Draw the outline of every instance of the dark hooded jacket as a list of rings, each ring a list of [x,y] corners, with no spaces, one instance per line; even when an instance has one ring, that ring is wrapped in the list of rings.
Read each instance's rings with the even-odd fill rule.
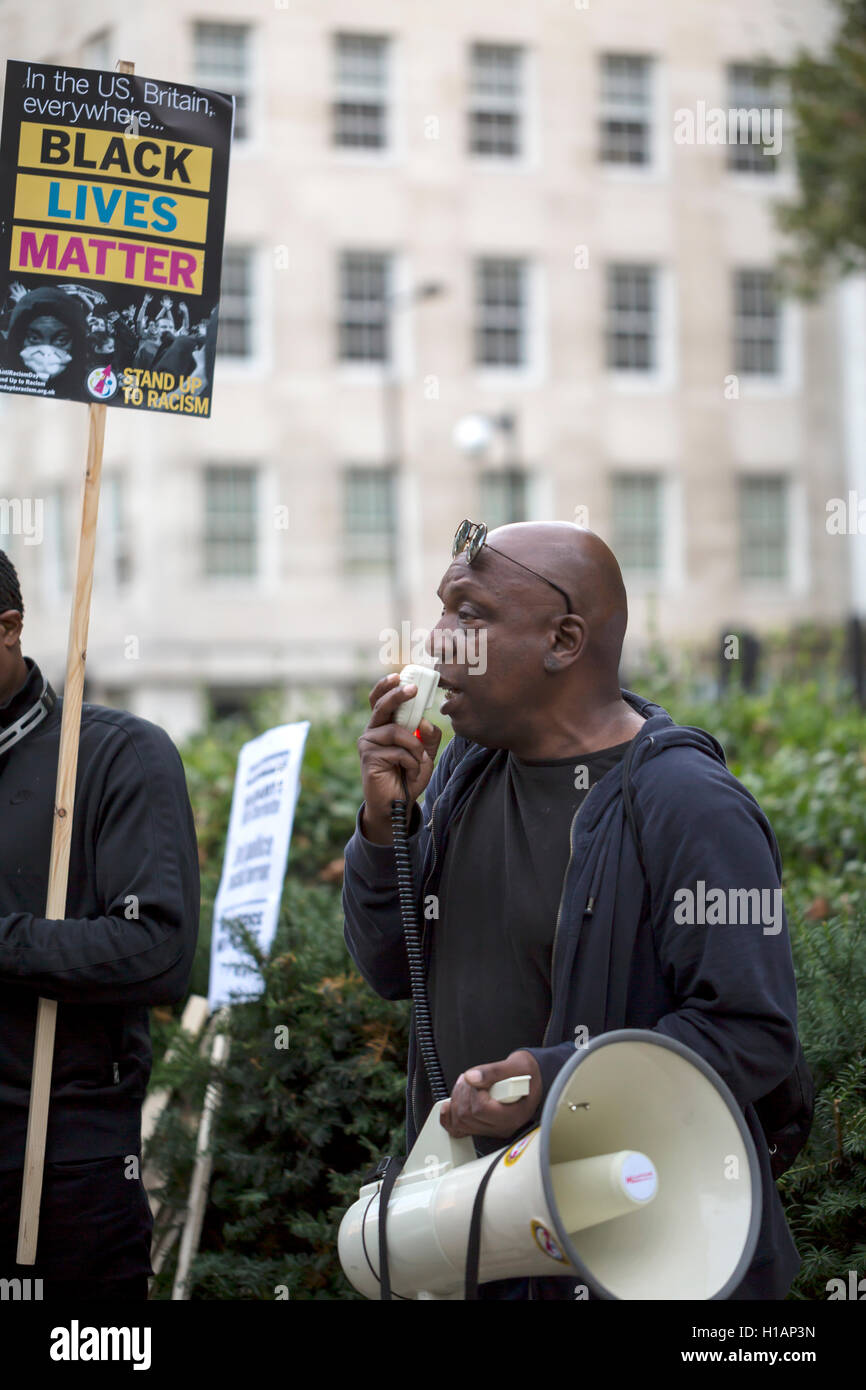
[[[704,730],[676,725],[664,708],[624,690],[622,697],[646,719],[631,750],[630,784],[648,882],[644,877],[624,812],[621,764],[593,785],[572,821],[570,858],[563,883],[552,954],[552,1006],[544,1038],[515,1043],[531,1052],[540,1066],[544,1098],[559,1070],[574,1053],[576,1028],[586,1028],[591,1038],[621,1027],[653,1029],[688,1046],[714,1068],[742,1107],[757,1149],[763,1188],[762,1218],[754,1261],[732,1298],[783,1298],[800,1264],[771,1173],[767,1142],[753,1105],[790,1075],[798,1056],[796,984],[784,911],[778,925],[681,925],[676,918],[679,891],[691,888],[754,889],[779,890],[782,864],[773,831],[755,799],[728,771],[720,743]],[[360,830],[362,807],[346,850],[343,901],[347,947],[365,980],[385,999],[411,998],[392,847],[366,841]],[[416,803],[409,823],[409,842],[425,959],[429,968],[432,922],[419,909],[437,889],[452,822],[490,760],[508,756],[455,735],[442,753],[426,791],[423,814]],[[433,1103],[417,1047],[413,1017],[409,1046],[407,1100],[407,1145],[410,1149]],[[628,968],[612,969],[611,962],[628,960]]]
[[[38,997],[59,1000],[45,1161],[52,1163],[140,1153],[141,1109],[152,1064],[148,1006],[178,1002],[186,992],[196,944],[199,915],[199,870],[195,831],[182,762],[168,735],[161,728],[125,712],[85,704],[82,710],[65,920],[46,920],[45,913],[62,708],[61,698],[44,721],[0,756],[0,1170],[23,1167]],[[0,727],[8,728],[38,701],[44,684],[39,668],[28,658],[29,675],[23,687],[0,710]]]

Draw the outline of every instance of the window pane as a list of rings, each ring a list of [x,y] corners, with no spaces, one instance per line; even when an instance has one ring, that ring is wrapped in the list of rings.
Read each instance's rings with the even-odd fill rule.
[[[621,370],[652,371],[657,366],[657,300],[656,271],[652,266],[608,266],[607,287],[607,364],[610,369]]]
[[[223,253],[217,339],[217,355],[228,358],[243,358],[251,356],[253,351],[253,253],[247,248],[226,247]]]
[[[788,488],[786,479],[779,477],[754,477],[740,479],[740,513],[741,575],[747,579],[784,580],[788,575]]]
[[[652,89],[651,58],[617,54],[602,57],[602,99],[600,141],[600,154],[603,162],[627,164],[648,164],[651,159],[651,117]]]
[[[776,135],[774,110],[780,105],[777,85],[772,76],[753,66],[736,64],[728,66],[728,107],[736,113],[733,119],[734,130],[729,129],[728,166],[733,170],[771,176],[776,172],[777,158],[764,152],[765,146],[772,146]]]
[[[384,253],[344,252],[340,261],[340,291],[339,356],[341,361],[387,362],[389,358],[388,297],[390,290],[390,257]]]
[[[652,575],[661,574],[661,481],[657,476],[640,474],[634,475],[620,474],[613,477],[613,550],[623,570]]]
[[[353,570],[371,573],[388,572],[391,567],[395,520],[393,475],[390,469],[370,467],[349,467],[344,475],[344,556],[347,567]]]
[[[734,354],[735,370],[744,374],[777,375],[780,371],[780,313],[775,278],[772,272],[760,270],[742,270],[734,273]]]
[[[526,267],[524,262],[519,260],[488,258],[476,262],[476,327],[475,360],[477,365],[506,366],[521,366],[525,361],[526,317]]]
[[[519,47],[491,44],[473,44],[470,53],[469,149],[473,154],[513,158],[520,155],[523,99],[523,52]]]
[[[334,144],[341,147],[370,148],[384,148],[387,144],[388,44],[385,37],[356,34],[338,34],[334,42],[335,74],[335,99],[333,107],[334,129]]]
[[[525,473],[515,468],[499,471],[490,471],[482,473],[480,481],[480,512],[489,531],[499,526],[527,520],[527,478]]]
[[[236,96],[234,138],[245,139],[249,137],[249,96],[252,84],[251,61],[251,28],[247,25],[214,23],[195,23],[193,31],[193,53],[194,83]]]
[[[257,537],[258,477],[256,468],[237,466],[208,466],[205,471],[205,540],[204,571],[208,577],[253,577],[258,573],[257,554]]]

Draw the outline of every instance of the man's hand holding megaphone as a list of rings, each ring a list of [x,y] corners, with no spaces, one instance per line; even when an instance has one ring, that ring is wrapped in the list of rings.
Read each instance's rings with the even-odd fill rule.
[[[452,1137],[457,1138],[478,1135],[507,1139],[531,1120],[542,1100],[542,1081],[538,1063],[531,1053],[525,1050],[513,1051],[505,1060],[470,1068],[459,1076],[450,1098],[442,1107],[439,1121]],[[490,1099],[490,1090],[496,1083],[511,1077],[531,1075],[529,1095],[507,1104]]]

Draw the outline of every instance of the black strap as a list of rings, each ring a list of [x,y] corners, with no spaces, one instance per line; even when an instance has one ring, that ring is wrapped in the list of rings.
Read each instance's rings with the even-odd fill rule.
[[[624,1027],[626,1022],[626,1007],[630,973],[638,925],[637,915],[632,915],[627,925],[617,933],[612,927],[608,978],[609,982],[605,1015],[607,1031]],[[641,842],[632,800],[629,778],[637,739],[631,741],[623,761],[622,792],[625,815],[632,835],[638,861],[652,908],[652,897],[650,881],[643,855]]]
[[[622,791],[625,814],[631,831],[639,864],[649,889],[649,878],[643,856],[641,842],[633,806],[630,785],[630,773],[637,740],[633,738],[623,760],[622,783]],[[653,740],[651,736],[649,741],[652,745]]]
[[[480,1255],[481,1222],[484,1196],[487,1185],[501,1157],[512,1146],[513,1141],[506,1148],[499,1151],[485,1173],[477,1189],[472,1210],[467,1249],[465,1272],[465,1301],[478,1300],[478,1278]]]
[[[388,1157],[382,1160],[384,1177],[379,1195],[378,1222],[379,1262],[380,1300],[391,1300],[391,1292],[386,1233],[387,1212],[391,1191],[404,1165],[403,1161],[392,1157]]]

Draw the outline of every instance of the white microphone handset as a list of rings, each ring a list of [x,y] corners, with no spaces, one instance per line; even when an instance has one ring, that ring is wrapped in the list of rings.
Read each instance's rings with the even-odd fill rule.
[[[417,688],[415,696],[399,705],[394,716],[394,721],[416,733],[426,711],[432,707],[434,700],[434,694],[438,686],[439,678],[437,671],[432,667],[416,664],[408,664],[401,670],[399,681],[401,686],[414,683]]]

